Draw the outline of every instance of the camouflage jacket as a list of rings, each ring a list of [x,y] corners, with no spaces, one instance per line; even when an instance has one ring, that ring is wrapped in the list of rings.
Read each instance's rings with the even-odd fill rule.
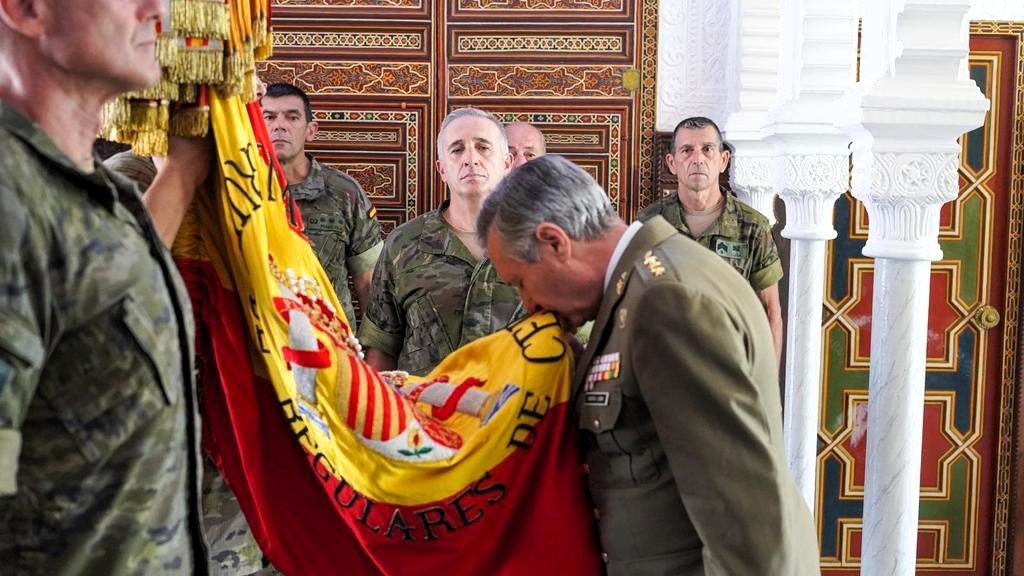
[[[448,205],[447,201],[436,210],[424,214],[398,227],[389,235],[374,273],[368,308],[358,335],[364,346],[377,349],[396,358],[398,369],[419,375],[426,374],[446,356],[459,347],[502,328],[523,310],[516,288],[500,281],[489,259],[476,261],[462,242],[445,224],[441,215]]]
[[[341,171],[322,165],[310,156],[311,166],[307,179],[288,186],[287,190],[297,202],[305,227],[304,232],[311,241],[314,251],[332,283],[350,324],[355,327],[357,323],[348,282],[349,275],[356,276],[373,269],[383,245],[380,225],[375,216],[376,212],[364,192],[355,180]],[[359,303],[364,310],[367,303]]]
[[[205,574],[202,553],[198,500],[200,469],[192,348],[192,313],[182,281],[156,233],[134,185],[97,164],[93,173],[83,173],[28,119],[0,102],[0,330],[0,572],[33,575]]]
[[[201,499],[203,537],[206,548],[206,560],[210,574],[214,576],[245,576],[258,573],[263,567],[263,554],[252,533],[235,495],[209,458],[204,458]],[[129,151],[114,154],[103,163],[107,168],[132,180],[144,191],[149,187],[158,171],[151,158],[138,156]]]
[[[754,290],[759,292],[777,283],[783,276],[781,261],[767,219],[751,207],[738,200],[726,190],[722,190],[725,200],[722,212],[718,219],[697,238],[692,235],[684,219],[681,204],[676,194],[670,194],[654,202],[641,212],[638,219],[645,222],[656,215],[661,215],[680,232],[715,252],[746,278]]]

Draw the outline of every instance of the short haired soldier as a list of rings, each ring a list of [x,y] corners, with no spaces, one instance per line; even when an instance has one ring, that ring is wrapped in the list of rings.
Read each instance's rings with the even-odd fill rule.
[[[305,149],[306,143],[314,141],[318,128],[307,94],[296,86],[285,83],[275,83],[267,86],[261,101],[264,119],[287,182],[287,191],[296,201],[305,226],[304,231],[311,241],[316,255],[331,281],[353,330],[357,324],[348,283],[351,277],[357,301],[365,312],[373,269],[383,245],[380,225],[375,210],[357,181],[346,173],[320,163]]]
[[[675,129],[671,149],[665,159],[670,171],[678,177],[678,191],[654,202],[640,213],[639,220],[644,221],[660,214],[680,232],[713,251],[725,260],[750,283],[766,312],[772,332],[777,364],[780,360],[783,341],[783,323],[778,284],[783,275],[782,265],[767,219],[751,207],[738,200],[721,186],[720,177],[726,171],[730,155],[723,142],[719,127],[706,117],[691,117],[680,122]]]
[[[475,234],[475,222],[482,202],[509,170],[511,161],[503,125],[491,114],[475,108],[462,108],[452,112],[443,120],[437,139],[437,170],[448,186],[449,196],[437,209],[419,216],[391,231],[374,272],[369,305],[358,336],[367,352],[367,362],[379,370],[399,369],[418,375],[426,374],[447,355],[457,348],[503,327],[522,310],[514,287],[500,281]]]
[[[76,574],[205,574],[198,504],[199,479],[198,428],[192,357],[192,315],[185,289],[165,245],[172,241],[195,191],[209,172],[210,142],[172,139],[167,161],[143,199],[133,184],[105,169],[91,153],[103,104],[122,93],[149,87],[161,77],[154,46],[164,4],[161,0],[0,0],[0,327],[0,571],[31,575]]]

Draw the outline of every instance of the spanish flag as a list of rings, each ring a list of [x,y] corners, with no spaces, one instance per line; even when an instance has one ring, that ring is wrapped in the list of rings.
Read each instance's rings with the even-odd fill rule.
[[[572,358],[563,333],[551,315],[536,315],[456,351],[426,378],[378,374],[360,359],[358,345],[328,280],[300,229],[289,221],[281,171],[276,163],[257,104],[213,96],[209,105],[218,158],[217,192],[200,198],[174,249],[193,298],[199,326],[198,352],[204,416],[204,443],[237,496],[265,555],[285,574],[408,575],[593,575],[601,572],[594,527],[568,404]]]

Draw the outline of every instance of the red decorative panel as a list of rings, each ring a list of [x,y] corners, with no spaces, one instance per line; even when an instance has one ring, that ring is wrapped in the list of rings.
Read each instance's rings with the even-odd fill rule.
[[[432,3],[425,0],[274,0],[272,16],[275,26],[295,16],[315,16],[329,18],[334,22],[342,25],[358,17],[373,20],[384,20],[402,18],[420,18],[429,20]]]
[[[377,26],[354,24],[341,25],[320,19],[293,19],[282,22],[276,22],[274,26],[274,62],[291,59],[306,60],[314,50],[318,59],[329,58],[351,59],[356,58],[395,58],[425,60],[429,59],[431,44],[430,28],[428,24],[389,23],[387,31]]]
[[[596,20],[627,21],[632,20],[634,8],[642,2],[636,0],[447,0],[450,20],[506,20],[510,19],[543,21],[574,20]]]
[[[490,29],[481,27],[470,29],[454,26],[450,28],[448,40],[452,56],[460,61],[479,60],[493,61],[502,59],[517,63],[550,63],[552,56],[557,57],[559,63],[583,62],[589,64],[600,62],[633,65],[635,48],[634,44],[635,30],[631,28],[589,26],[570,35],[520,25]]]

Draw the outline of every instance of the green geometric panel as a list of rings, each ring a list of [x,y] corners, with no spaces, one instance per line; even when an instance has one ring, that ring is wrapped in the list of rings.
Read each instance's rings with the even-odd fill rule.
[[[940,238],[940,246],[943,252],[943,260],[948,261],[952,260],[967,263],[960,267],[961,283],[959,289],[959,297],[965,305],[971,306],[978,302],[980,288],[978,278],[979,270],[978,265],[981,254],[981,243],[980,230],[983,221],[985,201],[976,191],[971,193],[969,197],[958,200],[960,215],[959,221],[961,234],[961,238]]]

